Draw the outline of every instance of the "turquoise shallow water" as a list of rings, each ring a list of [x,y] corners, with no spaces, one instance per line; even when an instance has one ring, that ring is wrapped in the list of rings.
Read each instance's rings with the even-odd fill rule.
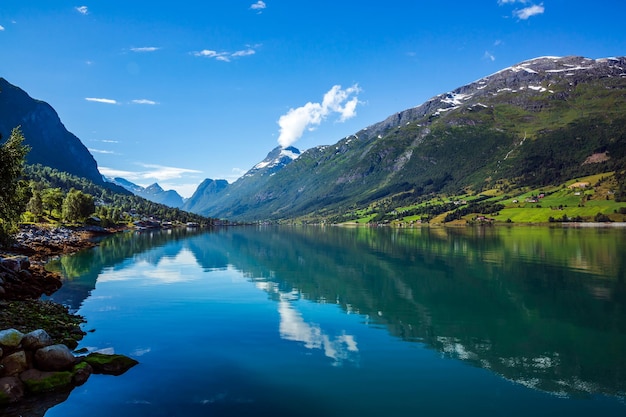
[[[94,376],[83,386],[75,389],[66,401],[50,409],[45,416],[190,416],[322,416],[505,415],[509,416],[600,415],[626,415],[626,238],[620,230],[504,229],[414,230],[321,228],[239,228],[199,233],[185,230],[115,235],[95,249],[63,258],[50,266],[64,272],[67,282],[52,298],[70,306],[88,320],[84,330],[90,330],[79,347],[127,354],[141,362],[122,377]]]

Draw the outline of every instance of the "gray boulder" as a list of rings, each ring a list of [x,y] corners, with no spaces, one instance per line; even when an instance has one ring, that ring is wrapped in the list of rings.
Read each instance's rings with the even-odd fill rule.
[[[21,350],[4,357],[0,363],[2,367],[0,371],[0,375],[7,376],[14,376],[28,369],[28,363],[25,351]]]
[[[23,333],[15,329],[8,329],[0,331],[0,346],[11,348],[15,348],[19,346],[21,342],[24,335]]]
[[[30,350],[34,351],[54,344],[54,342],[47,332],[43,329],[39,329],[24,335],[22,341],[22,345],[25,350]]]
[[[36,351],[34,356],[37,368],[46,371],[59,371],[71,369],[74,366],[76,359],[68,347],[62,344],[56,344],[58,345],[53,345],[42,348]]]

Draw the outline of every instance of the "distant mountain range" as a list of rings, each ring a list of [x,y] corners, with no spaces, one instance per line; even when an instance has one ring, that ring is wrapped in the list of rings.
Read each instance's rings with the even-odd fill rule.
[[[156,203],[163,204],[170,207],[179,208],[183,207],[184,200],[175,190],[169,190],[165,191],[157,182],[147,187],[143,187],[133,183],[123,178],[117,177],[115,178],[107,178],[107,180],[124,188],[134,194]]]
[[[287,156],[278,163],[273,162],[278,155],[289,154],[292,150],[276,148],[268,157],[231,185],[211,180],[205,181],[183,208],[200,214],[237,220],[274,220],[300,218],[323,218],[390,199],[407,204],[437,193],[479,192],[489,189],[557,184],[569,178],[626,168],[626,58],[591,59],[580,57],[542,57],[523,62],[446,93],[441,94],[416,107],[399,112],[332,145],[309,149],[296,158]]]
[[[506,194],[509,190],[554,184],[591,174],[610,172],[619,173],[618,188],[626,188],[621,182],[626,176],[626,57],[592,59],[571,56],[535,58],[504,69],[469,84],[439,95],[416,107],[402,111],[342,139],[333,145],[316,147],[301,153],[294,147],[273,149],[265,159],[232,184],[220,179],[203,181],[191,198],[185,201],[174,191],[165,191],[157,184],[144,188],[120,178],[114,181],[132,192],[150,200],[203,215],[241,221],[300,219],[324,220],[377,205],[407,205],[443,194],[476,193],[494,189]],[[76,136],[66,130],[55,111],[47,103],[33,99],[17,87],[0,78],[0,133],[6,138],[18,124],[32,149],[27,158],[29,163],[37,163],[89,179],[98,185],[104,183],[94,158]]]
[[[25,139],[25,144],[30,146],[31,150],[26,157],[27,163],[44,165],[88,179],[97,184],[103,184],[103,180],[94,158],[85,146],[76,136],[69,132],[61,122],[57,113],[50,105],[45,102],[31,98],[28,94],[21,89],[11,84],[5,78],[0,78],[0,133],[4,139],[8,138],[13,128],[20,126]]]

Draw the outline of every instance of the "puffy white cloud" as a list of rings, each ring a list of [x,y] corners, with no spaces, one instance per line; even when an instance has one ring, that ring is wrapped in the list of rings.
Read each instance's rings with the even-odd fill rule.
[[[80,13],[84,15],[87,15],[89,13],[88,8],[87,6],[78,6],[80,7],[75,7],[75,11],[76,10]]]
[[[131,101],[133,102],[131,103],[137,104],[154,105],[158,104],[158,103],[152,100],[144,99],[136,99]]]
[[[137,47],[129,49],[133,52],[152,52],[156,51],[160,49],[159,47]]]
[[[536,15],[543,14],[545,10],[543,4],[539,4],[541,5],[533,5],[519,10],[515,10],[514,13],[515,16],[522,20],[525,20],[531,17]]]
[[[101,98],[95,98],[89,97],[85,98],[86,101],[110,104],[117,104],[117,101],[113,99]]]
[[[343,122],[355,116],[358,99],[356,95],[360,92],[360,88],[356,84],[346,89],[342,89],[340,85],[335,85],[325,94],[321,103],[313,103],[309,102],[302,106],[297,108],[293,108],[279,118],[278,122],[280,129],[280,134],[277,142],[283,147],[288,147],[297,141],[303,134],[306,129],[313,130],[318,126],[331,114],[336,113],[340,114],[339,121]]]
[[[4,31],[5,29],[1,24],[0,27],[0,31]]]
[[[265,2],[261,0],[258,1],[250,6],[250,9],[255,10],[259,10],[259,11],[264,9],[267,7]]]

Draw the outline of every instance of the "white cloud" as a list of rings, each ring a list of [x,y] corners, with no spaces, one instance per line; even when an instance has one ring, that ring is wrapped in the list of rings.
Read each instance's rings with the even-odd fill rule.
[[[121,143],[117,140],[101,140],[101,142],[106,143]]]
[[[91,102],[95,102],[109,104],[117,104],[117,101],[113,99],[101,98],[93,98],[89,97],[84,99]]]
[[[4,31],[5,29],[1,24],[0,27],[0,31]]]
[[[91,153],[106,154],[115,154],[115,152],[113,151],[103,150],[91,148],[88,148],[88,149]]]
[[[495,56],[491,53],[489,51],[485,51],[483,58],[484,56],[484,58],[489,60],[493,62],[494,61],[496,60]]]
[[[237,51],[230,55],[233,57],[240,57],[253,55],[256,53],[255,50],[248,48],[250,49]]]
[[[157,47],[137,47],[129,49],[134,52],[152,52],[157,51],[161,48]]]
[[[131,103],[137,104],[154,105],[159,104],[156,102],[151,100],[145,99],[136,99],[131,101],[133,102]]]
[[[280,127],[280,134],[277,142],[284,147],[288,147],[297,141],[303,134],[306,129],[313,130],[332,113],[337,113],[340,115],[339,122],[343,122],[355,116],[358,102],[357,94],[361,91],[357,84],[344,90],[340,85],[335,85],[325,94],[321,103],[313,103],[309,102],[302,106],[295,109],[291,109],[279,118],[278,123]]]
[[[241,50],[233,52],[229,52],[225,51],[220,52],[213,50],[206,49],[191,53],[197,57],[202,57],[213,58],[219,61],[230,62],[232,58],[236,58],[254,55],[256,52],[252,46],[248,46],[248,49]],[[256,48],[259,45],[255,45]]]
[[[139,173],[128,171],[115,169],[113,168],[98,166],[98,169],[101,174],[109,178],[122,177],[129,180],[138,179],[142,178],[137,174]]]
[[[160,181],[182,178],[184,174],[198,173],[202,173],[202,171],[191,169],[172,167],[165,166],[154,164],[141,164],[144,168],[148,168],[150,170],[140,173],[145,178],[154,178]]]
[[[518,10],[516,10],[513,12],[515,16],[522,20],[525,20],[531,17],[536,15],[543,14],[545,10],[543,4],[539,4],[541,5],[534,5]]]
[[[498,0],[498,4],[500,5],[509,4],[521,3],[524,4],[528,2],[528,0]]]
[[[129,180],[136,180],[155,179],[160,181],[164,181],[181,178],[185,174],[197,174],[203,172],[198,170],[183,168],[171,167],[154,164],[146,164],[140,163],[139,165],[147,170],[133,171],[126,171],[105,167],[98,167],[101,173],[106,176],[112,177],[121,176]]]
[[[250,9],[255,10],[259,10],[259,11],[264,9],[267,7],[265,2],[261,0],[258,1],[250,6]]]
[[[88,8],[87,6],[78,6],[80,7],[75,7],[75,11],[76,10],[80,13],[84,15],[87,15],[89,13]]]

